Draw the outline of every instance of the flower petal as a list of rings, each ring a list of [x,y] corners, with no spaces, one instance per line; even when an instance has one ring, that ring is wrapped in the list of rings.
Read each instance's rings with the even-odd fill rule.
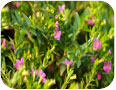
[[[96,43],[93,43],[93,49],[96,50],[97,50],[97,46]]]
[[[110,61],[109,60],[108,65],[111,66],[112,62]]]
[[[46,82],[46,78],[43,78],[42,81],[44,84]]]
[[[70,66],[72,66],[73,61],[71,61],[73,60],[69,61]]]
[[[43,72],[40,68],[39,72],[39,76],[41,76]]]
[[[22,56],[20,63],[21,64],[23,65],[24,63],[24,58]]]

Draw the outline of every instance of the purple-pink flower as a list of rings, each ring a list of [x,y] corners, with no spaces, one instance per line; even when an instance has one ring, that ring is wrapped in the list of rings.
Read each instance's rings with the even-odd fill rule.
[[[31,73],[32,75],[35,71],[36,76],[38,77],[42,77],[42,83],[45,83],[46,81],[46,74],[40,69],[38,73],[38,71],[33,69],[32,67],[31,69]]]
[[[45,83],[46,81],[46,77],[45,79],[46,75],[42,70],[39,70],[39,75],[38,73],[39,77],[42,77],[42,82]]]
[[[35,72],[33,68],[31,68],[31,74],[33,74]]]
[[[90,18],[88,21],[88,25],[93,26],[95,24]]]
[[[32,75],[35,71],[36,76],[38,77],[39,76],[38,71],[33,69],[32,67],[31,69],[31,73]]]
[[[66,59],[65,59],[64,63],[67,67],[68,63],[71,67],[73,62],[72,60],[70,61],[69,61]]]
[[[102,57],[103,62],[104,61],[104,57]]]
[[[96,58],[93,56],[91,56],[91,61],[94,62]]]
[[[58,9],[57,15],[58,14],[62,11],[64,14],[65,5],[60,6],[59,4]]]
[[[54,34],[54,38],[58,40],[60,40],[61,35],[61,31],[56,31],[55,29]]]
[[[101,47],[101,41],[100,41],[95,38],[94,37],[93,49],[96,50],[100,49]]]
[[[55,25],[58,29],[58,24],[59,24],[57,20],[56,22]]]
[[[23,66],[24,64],[24,58],[22,56],[21,60],[17,59],[16,62],[16,64],[14,64],[15,68],[18,70],[21,65]]]
[[[20,5],[20,3],[18,1],[16,4],[17,9]]]
[[[11,41],[10,45],[11,43],[11,48],[14,52],[15,49]],[[13,41],[14,41],[14,40],[13,39]]]
[[[36,76],[39,76],[38,71],[36,69],[35,72]]]
[[[97,74],[97,79],[100,80],[101,80],[102,77],[100,73]]]
[[[55,24],[54,37],[55,39],[60,40],[61,35],[61,31],[59,31],[58,22],[58,20]]]
[[[109,55],[111,55],[111,50],[108,51]]]
[[[6,39],[3,39],[2,44],[2,45],[4,48],[8,48],[8,45],[6,43]]]
[[[11,48],[14,52],[14,47],[12,43],[11,44]]]
[[[111,69],[112,62],[110,60],[107,64],[107,62],[104,62],[103,70],[108,73],[106,74],[109,74],[109,72]]]
[[[56,19],[59,17],[56,15],[55,18]]]

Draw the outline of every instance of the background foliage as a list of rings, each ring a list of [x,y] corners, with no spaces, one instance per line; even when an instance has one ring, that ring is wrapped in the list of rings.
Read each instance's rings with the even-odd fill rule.
[[[99,2],[89,1],[91,2],[83,1],[43,1],[37,1],[29,2],[20,1],[20,6],[16,8],[16,2],[11,2],[4,6],[1,13],[1,40],[6,37],[6,42],[9,48],[4,48],[1,43],[1,76],[4,83],[8,86],[12,88],[57,88],[55,89],[62,88],[67,88],[71,89],[82,88],[80,89],[87,88],[103,88],[107,86],[112,82],[114,75],[114,20],[113,22],[114,14],[112,8],[108,4],[104,2]],[[38,70],[42,69],[46,74],[46,79],[47,79],[45,83],[39,83],[39,78],[34,75],[30,73],[32,67]],[[59,22],[59,28],[62,32],[60,40],[54,39],[54,34],[55,24],[57,20]],[[112,61],[112,67],[109,73],[104,72],[103,67],[104,64],[101,57],[104,57],[104,61]],[[102,45],[101,49],[97,50],[98,51],[93,50],[93,43],[95,37],[100,40]],[[21,67],[18,71],[14,66],[15,62],[16,64],[16,59],[21,59],[22,56],[24,59],[24,67]],[[58,5],[62,5],[65,4],[65,8],[64,13],[59,13],[57,19],[55,17],[58,11]],[[72,67],[66,66],[63,63],[65,59],[73,60],[73,63]],[[93,22],[96,24],[92,26],[88,25],[88,20],[93,18],[94,16]],[[91,56],[96,56],[94,55],[99,54],[94,63],[91,60]],[[102,77],[100,81],[97,78],[97,73],[100,72]],[[108,56],[108,50],[111,50],[112,54]],[[11,48],[11,42],[14,47],[14,52]]]

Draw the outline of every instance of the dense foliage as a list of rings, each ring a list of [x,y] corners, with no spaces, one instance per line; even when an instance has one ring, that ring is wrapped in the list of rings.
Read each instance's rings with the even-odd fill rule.
[[[108,4],[104,2],[92,1],[86,2],[88,1],[32,1],[34,2],[29,1],[27,2],[22,1],[18,2],[11,2],[4,6],[1,12],[1,76],[4,83],[8,86],[12,88],[35,88],[33,89],[44,88],[66,89],[87,88],[103,88],[108,86],[112,82],[114,75],[114,20],[113,22],[114,14],[112,8]]]

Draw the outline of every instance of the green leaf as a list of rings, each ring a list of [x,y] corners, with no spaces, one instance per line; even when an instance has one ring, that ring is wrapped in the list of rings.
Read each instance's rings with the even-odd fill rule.
[[[36,28],[42,32],[45,32],[45,30],[38,25],[36,25]]]
[[[61,65],[60,70],[60,75],[61,77],[66,69],[66,66],[65,65]]]
[[[97,85],[91,84],[88,85],[91,86],[95,86]]]
[[[23,13],[23,15],[28,25],[32,23],[31,22],[29,18]]]
[[[6,70],[6,68],[5,57],[3,57],[2,60],[2,69]]]
[[[97,79],[96,80],[96,85],[98,88],[99,84],[99,83]]]
[[[37,36],[37,34],[35,30],[34,29],[30,29],[30,30],[33,35]]]
[[[81,60],[78,60],[76,64],[77,64],[77,68],[79,68],[81,65]]]
[[[70,85],[69,89],[77,89],[77,87],[78,83],[72,82]]]
[[[76,38],[77,33],[78,35],[78,29],[80,22],[80,18],[77,12],[75,14],[75,18],[73,26],[73,33],[74,37],[73,40],[77,39]]]
[[[21,52],[22,48],[19,48],[16,52],[16,56]]]
[[[13,22],[14,23],[17,21],[14,15],[13,14],[12,12],[11,15]]]
[[[80,22],[80,18],[78,13],[76,11],[75,16],[75,23],[76,21],[79,27]]]
[[[14,40],[16,45],[18,44],[19,38],[20,35],[19,30],[15,30]]]
[[[19,13],[15,12],[15,15],[18,23],[20,24],[21,22],[21,17],[17,14]]]
[[[86,48],[88,52],[88,38],[86,33],[86,36],[85,36],[87,48]]]
[[[77,31],[78,27],[80,23],[80,18],[77,12],[75,14],[75,18],[73,26],[74,31]]]

